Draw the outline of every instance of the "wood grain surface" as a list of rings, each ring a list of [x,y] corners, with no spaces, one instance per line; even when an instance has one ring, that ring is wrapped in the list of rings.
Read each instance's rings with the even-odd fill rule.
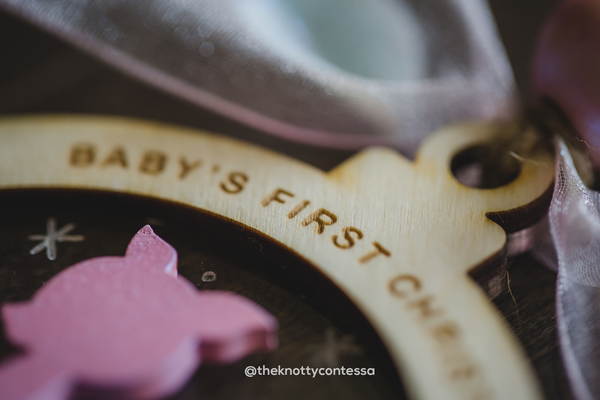
[[[554,179],[554,163],[551,151],[530,156],[536,162],[524,163],[518,176],[512,182],[494,189],[474,189],[460,184],[449,169],[454,156],[469,147],[485,145],[494,135],[498,126],[487,123],[465,123],[445,128],[426,138],[412,163],[391,149],[373,148],[364,150],[328,173],[257,147],[211,134],[164,125],[120,118],[59,116],[5,118],[0,120],[0,189],[61,188],[110,191],[146,196],[178,203],[226,217],[267,235],[301,255],[344,292],[367,318],[383,341],[402,376],[411,399],[539,399],[538,387],[518,346],[481,290],[470,280],[469,271],[479,265],[503,265],[506,252],[506,232],[487,217],[491,212],[502,216],[501,221],[510,227],[512,221],[522,220],[550,188]],[[487,275],[490,280],[478,283],[493,296],[501,292],[503,273]]]

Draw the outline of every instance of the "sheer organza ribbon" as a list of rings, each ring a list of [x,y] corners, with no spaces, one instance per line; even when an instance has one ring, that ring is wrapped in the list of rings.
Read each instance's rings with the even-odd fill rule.
[[[338,148],[356,149],[373,144],[391,145],[411,156],[424,136],[447,123],[463,119],[509,117],[515,108],[514,84],[511,70],[497,37],[489,10],[482,0],[372,0],[366,1],[318,0],[0,0],[1,7],[62,38],[136,78],[204,107],[272,134],[303,142]]]
[[[365,2],[269,0],[0,0],[1,7],[43,28],[137,78],[201,106],[279,136],[313,144],[342,148],[356,148],[376,144],[388,144],[411,156],[424,136],[444,124],[464,119],[509,117],[516,107],[512,74],[485,3],[479,0],[381,0]],[[559,142],[555,190],[548,218],[550,229],[540,229],[535,254],[558,271],[557,317],[561,348],[573,389],[579,400],[600,399],[600,194],[587,189],[580,181],[565,145]],[[328,40],[341,32],[344,40],[327,44]],[[398,31],[400,25],[410,28]]]
[[[562,140],[556,140],[557,162],[554,192],[548,215],[549,230],[538,232],[537,244],[533,251],[534,256],[548,266],[558,271],[556,306],[558,330],[563,358],[572,389],[578,400],[592,400],[600,398],[600,194],[585,187],[575,168],[569,151]]]

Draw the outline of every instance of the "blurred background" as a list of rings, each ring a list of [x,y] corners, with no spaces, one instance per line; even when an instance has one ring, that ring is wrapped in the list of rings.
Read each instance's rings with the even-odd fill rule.
[[[38,29],[5,13],[0,12],[0,48],[2,52],[0,67],[0,115],[40,112],[86,113],[130,116],[161,121],[205,129],[254,142],[297,158],[323,169],[328,170],[349,156],[354,152],[327,149],[294,143],[267,135],[190,104],[146,85],[100,62]],[[529,65],[537,33],[544,18],[557,0],[490,0],[490,6],[511,63],[519,90],[525,99],[531,96],[529,80]]]

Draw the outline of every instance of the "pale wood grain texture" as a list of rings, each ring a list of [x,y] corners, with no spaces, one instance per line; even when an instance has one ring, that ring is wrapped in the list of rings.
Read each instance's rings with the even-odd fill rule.
[[[505,187],[483,190],[467,188],[456,181],[449,168],[452,157],[463,149],[490,140],[491,125],[468,124],[452,127],[429,137],[413,164],[390,149],[368,149],[328,173],[248,144],[180,128],[121,119],[69,117],[5,118],[0,124],[0,188],[50,187],[99,189],[139,194],[174,201],[226,216],[267,234],[308,259],[339,286],[358,305],[378,331],[402,373],[412,399],[535,399],[541,396],[524,355],[483,292],[467,275],[470,269],[493,258],[501,259],[506,243],[506,232],[486,217],[486,213],[517,209],[534,201],[545,193],[553,180],[553,162],[549,155],[540,155],[537,163],[523,163],[521,175]]]

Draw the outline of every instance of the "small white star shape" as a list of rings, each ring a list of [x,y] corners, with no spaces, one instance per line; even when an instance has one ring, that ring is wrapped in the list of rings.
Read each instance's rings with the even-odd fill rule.
[[[56,232],[56,218],[49,218],[47,221],[47,231],[45,235],[32,235],[28,236],[28,240],[38,240],[42,241],[30,250],[30,254],[33,255],[39,253],[45,248],[47,257],[50,260],[55,260],[57,255],[56,242],[76,242],[83,241],[84,237],[81,235],[67,235],[67,233],[75,229],[75,224],[71,223],[66,225]]]
[[[307,347],[308,352],[313,354],[312,355],[310,362],[315,365],[326,367],[339,367],[341,364],[341,358],[344,356],[357,356],[361,354],[362,350],[359,346],[355,344],[352,336],[344,336],[338,339],[333,328],[328,328],[325,333],[325,339],[322,343],[311,345]]]

